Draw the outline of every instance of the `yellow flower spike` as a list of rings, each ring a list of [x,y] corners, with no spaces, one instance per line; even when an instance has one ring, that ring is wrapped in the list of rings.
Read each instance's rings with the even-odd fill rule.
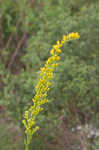
[[[59,49],[60,47],[61,49],[62,45],[60,41],[59,41],[56,42]]]
[[[55,64],[50,65],[53,67],[57,67],[59,65],[57,63]]]
[[[55,60],[58,61],[60,60],[60,56],[55,56]]]
[[[67,35],[63,35],[63,36],[61,41],[57,41],[55,46],[54,44],[53,47],[50,52],[50,53],[52,56],[48,58],[48,59],[45,64],[43,68],[39,69],[41,70],[40,75],[41,77],[38,83],[36,84],[35,89],[36,94],[35,95],[33,99],[32,98],[33,104],[34,105],[30,106],[29,110],[25,112],[24,119],[22,122],[23,122],[25,128],[25,132],[27,136],[26,144],[27,148],[30,143],[32,139],[33,134],[40,128],[37,126],[36,125],[36,118],[41,111],[43,110],[42,105],[46,103],[48,103],[47,94],[47,93],[50,89],[51,83],[52,78],[53,80],[53,73],[55,69],[58,65],[58,61],[60,60],[60,56],[58,55],[63,51],[60,48],[67,42],[70,40],[77,39],[81,38],[80,37],[80,35],[76,32],[77,33],[72,32]]]
[[[58,48],[58,45],[53,45],[53,48],[56,49]]]
[[[58,46],[60,43],[59,39],[56,43],[57,43]]]
[[[73,37],[75,36],[74,33],[70,33],[68,36],[69,39],[75,38]]]
[[[53,48],[50,52],[51,55],[54,55],[55,54],[55,50]]]
[[[65,42],[63,39],[61,42],[62,46]]]
[[[33,135],[38,129],[39,131],[39,127],[37,125],[32,131],[31,135],[32,134]]]
[[[48,99],[43,99],[45,100],[41,100],[38,104],[40,106],[46,103],[48,103]]]
[[[78,40],[80,37],[80,36],[76,31],[75,36]]]
[[[62,52],[61,49],[58,48],[54,50],[57,52],[55,53],[60,54]]]
[[[47,69],[44,67],[40,69],[42,70],[41,71],[43,72]]]
[[[24,118],[27,119],[28,119],[28,111],[26,111],[24,115]]]
[[[67,40],[67,36],[65,35],[64,34],[62,40],[65,41]]]

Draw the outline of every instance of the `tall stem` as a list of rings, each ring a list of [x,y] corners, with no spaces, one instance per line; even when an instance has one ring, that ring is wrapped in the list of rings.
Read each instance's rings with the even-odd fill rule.
[[[25,146],[25,150],[29,150],[29,145],[27,143]]]
[[[28,136],[27,134],[27,138],[25,142],[25,150],[29,150],[29,144],[28,140]]]

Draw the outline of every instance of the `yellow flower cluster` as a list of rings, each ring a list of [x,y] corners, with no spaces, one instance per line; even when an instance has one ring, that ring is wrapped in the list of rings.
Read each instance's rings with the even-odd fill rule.
[[[48,99],[46,99],[48,90],[49,90],[51,85],[51,81],[53,78],[53,74],[54,68],[58,66],[58,63],[57,63],[60,59],[59,53],[60,54],[62,52],[60,48],[68,41],[71,40],[75,39],[79,39],[80,37],[78,33],[71,33],[67,35],[63,35],[63,37],[61,41],[57,41],[56,46],[55,44],[50,52],[50,54],[53,56],[49,57],[49,58],[46,62],[43,68],[41,68],[41,74],[40,72],[41,77],[35,88],[36,94],[32,100],[33,102],[33,104],[28,111],[25,112],[23,123],[25,127],[25,132],[27,136],[27,143],[29,144],[31,140],[32,136],[39,128],[40,127],[36,126],[35,120],[40,111],[42,111],[43,110],[42,105],[48,102]]]

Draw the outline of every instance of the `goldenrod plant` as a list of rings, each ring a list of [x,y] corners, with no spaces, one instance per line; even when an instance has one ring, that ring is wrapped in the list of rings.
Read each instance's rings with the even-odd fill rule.
[[[40,76],[40,80],[38,82],[35,87],[35,91],[36,93],[33,99],[32,98],[33,104],[28,110],[29,111],[25,111],[23,123],[25,127],[26,140],[25,141],[25,150],[29,150],[29,145],[31,142],[33,134],[38,130],[39,130],[39,126],[36,125],[36,118],[41,111],[43,110],[42,105],[46,103],[48,103],[47,94],[47,93],[49,90],[51,85],[51,81],[53,78],[53,73],[55,69],[58,65],[58,61],[60,60],[60,56],[61,52],[62,52],[60,48],[66,43],[71,40],[75,39],[79,39],[80,37],[78,33],[76,32],[77,33],[72,32],[74,33],[70,33],[67,35],[63,35],[62,40],[57,42],[53,47],[50,52],[51,55],[46,62],[43,68],[41,68]]]

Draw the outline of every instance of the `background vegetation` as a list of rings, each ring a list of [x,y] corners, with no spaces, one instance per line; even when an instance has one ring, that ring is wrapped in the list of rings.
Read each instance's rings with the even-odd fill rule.
[[[31,104],[31,100],[35,93],[34,87],[39,78],[40,69],[43,65],[49,56],[49,50],[56,41],[61,39],[62,35],[71,32],[78,32],[81,37],[79,41],[70,42],[64,46],[63,51],[62,58],[59,66],[55,73],[53,84],[49,93],[49,98],[50,102],[44,106],[46,110],[40,114],[37,122],[41,128],[34,136],[31,146],[31,150],[60,150],[60,148],[63,150],[67,149],[68,150],[98,150],[99,126],[99,41],[99,1],[91,0],[75,0],[59,0],[61,1],[53,0],[0,0],[0,150],[24,150],[24,130],[22,122],[24,112]],[[86,132],[86,125],[91,125],[91,132],[89,128]],[[94,129],[98,134],[90,134]]]

